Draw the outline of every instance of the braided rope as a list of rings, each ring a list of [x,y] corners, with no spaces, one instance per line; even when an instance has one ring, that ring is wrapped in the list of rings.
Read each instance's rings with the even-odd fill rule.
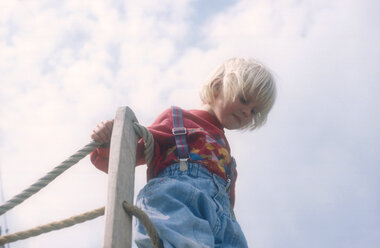
[[[40,235],[41,234],[61,229],[69,227],[90,220],[94,219],[100,216],[104,215],[104,207],[102,207],[80,215],[73,216],[69,218],[60,221],[52,222],[48,224],[36,227],[25,231],[17,232],[16,233],[2,236],[0,236],[0,246],[9,243],[16,241],[21,240]]]
[[[101,145],[101,143],[94,141],[92,141],[80,150],[63,162],[22,192],[0,206],[0,216],[21,203],[39,191],[68,169]],[[1,245],[35,236],[52,231],[68,227],[96,218],[104,214],[104,207],[60,221],[54,222],[38,227],[8,235],[0,236],[0,245]],[[123,207],[126,212],[135,216],[140,219],[151,239],[153,245],[158,248],[163,247],[162,241],[149,218],[143,211],[136,207],[125,202],[123,202]],[[144,140],[146,161],[148,165],[152,162],[154,153],[154,140],[152,135],[147,128],[137,123],[133,123],[133,127],[136,134]]]
[[[46,233],[62,229],[94,219],[100,216],[104,215],[105,207],[102,207],[97,209],[59,221],[52,222],[44,225],[11,234],[0,236],[0,246],[9,243],[37,236]],[[154,226],[149,217],[144,211],[137,207],[131,204],[124,201],[123,204],[123,208],[126,213],[134,216],[139,219],[145,228],[150,238],[152,243],[155,248],[163,248],[162,242]]]
[[[150,238],[152,243],[155,248],[162,248],[164,247],[162,241],[159,236],[155,228],[155,227],[149,217],[144,211],[137,207],[125,201],[123,203],[123,207],[126,213],[130,214],[128,215],[133,215],[140,220],[144,227],[145,227],[146,231]]]
[[[145,156],[148,167],[149,166],[153,159],[154,153],[154,140],[152,135],[147,128],[143,126],[136,122],[134,124],[133,122],[133,127],[136,134],[143,138],[144,143],[145,147]]]
[[[0,216],[21,203],[39,191],[68,169],[86,156],[93,151],[93,150],[101,145],[101,143],[93,141],[87,145],[52,170],[43,177],[19,194],[15,196],[4,204],[0,205]],[[145,153],[146,161],[148,165],[152,162],[153,158],[154,148],[153,137],[151,133],[143,126],[137,123],[133,123],[133,127],[136,134],[143,138],[145,147]]]
[[[78,151],[73,155],[49,172],[43,177],[22,192],[6,202],[0,206],[0,216],[21,203],[39,191],[51,182],[57,177],[61,174],[86,156],[96,148],[101,145],[99,142],[93,141]]]

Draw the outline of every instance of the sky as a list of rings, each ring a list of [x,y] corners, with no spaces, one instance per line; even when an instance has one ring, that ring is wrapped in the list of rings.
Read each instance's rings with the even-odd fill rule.
[[[186,0],[138,1],[42,1],[10,1],[0,0],[0,166],[4,201],[19,193],[89,142],[91,131],[99,121],[112,119],[120,106],[130,106],[141,124],[148,126],[160,112],[172,105],[190,109],[201,108],[198,92],[201,85],[214,68],[230,57],[242,56],[255,58],[268,66],[275,76],[278,89],[278,98],[265,126],[252,132],[225,131],[238,164],[238,176],[235,211],[250,247],[258,248],[319,247],[344,248],[378,248],[380,243],[380,99],[380,43],[379,0],[329,0],[215,1]],[[97,170],[86,157],[37,194],[13,209],[0,219],[3,230],[6,222],[10,234],[95,209],[106,204],[107,175]],[[104,216],[70,228],[9,244],[10,248],[53,247],[101,247],[104,229]],[[145,183],[145,165],[136,169],[136,193]]]

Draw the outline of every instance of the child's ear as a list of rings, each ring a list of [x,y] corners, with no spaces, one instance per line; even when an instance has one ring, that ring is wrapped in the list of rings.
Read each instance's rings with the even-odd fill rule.
[[[218,78],[216,78],[212,83],[211,85],[213,93],[213,96],[216,98],[220,93],[222,89],[222,79]]]

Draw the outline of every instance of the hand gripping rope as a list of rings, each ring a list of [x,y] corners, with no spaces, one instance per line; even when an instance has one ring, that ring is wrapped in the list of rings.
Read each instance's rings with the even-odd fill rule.
[[[32,185],[0,206],[0,216],[21,203],[39,191],[68,169],[85,157],[95,149],[101,145],[101,143],[93,141],[68,158]],[[1,245],[35,236],[52,231],[57,230],[75,225],[98,217],[104,215],[104,207],[103,207],[87,212],[83,214],[74,216],[64,220],[51,223],[24,231],[2,236],[0,236],[0,245]],[[123,208],[128,214],[136,216],[142,223],[146,229],[154,247],[163,247],[162,242],[159,237],[158,234],[148,216],[140,209],[126,202],[123,202]],[[153,153],[154,147],[153,136],[146,128],[135,122],[133,124],[133,128],[136,134],[144,140],[145,148],[145,155],[148,166],[152,162],[154,151]]]

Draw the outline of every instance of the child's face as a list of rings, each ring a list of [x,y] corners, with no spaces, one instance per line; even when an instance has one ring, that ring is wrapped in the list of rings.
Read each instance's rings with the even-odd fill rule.
[[[220,89],[216,96],[214,104],[210,106],[215,115],[224,128],[231,130],[241,128],[245,126],[251,122],[254,116],[256,104],[254,100],[252,99],[245,100],[242,95],[235,96],[235,100],[229,100],[225,99],[222,90]]]

